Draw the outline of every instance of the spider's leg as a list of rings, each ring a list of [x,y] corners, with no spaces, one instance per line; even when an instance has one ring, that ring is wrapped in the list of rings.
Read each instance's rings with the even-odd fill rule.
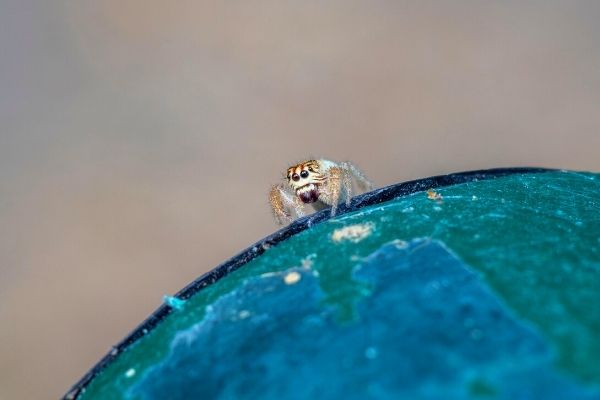
[[[350,174],[354,177],[357,183],[360,190],[363,191],[369,191],[373,189],[373,184],[364,174],[360,169],[350,162],[342,162],[341,165],[344,169],[348,170]]]
[[[331,207],[331,217],[335,216],[339,202],[342,188],[345,179],[344,175],[347,175],[342,167],[331,167],[327,172],[327,186],[328,196]]]
[[[342,185],[345,192],[345,202],[346,206],[350,206],[350,201],[352,197],[353,193],[352,177],[351,172],[349,169],[342,167],[343,175]]]
[[[269,192],[269,200],[277,223],[281,225],[292,222],[299,217],[304,215],[302,204],[297,197],[286,191],[282,185],[274,185]]]

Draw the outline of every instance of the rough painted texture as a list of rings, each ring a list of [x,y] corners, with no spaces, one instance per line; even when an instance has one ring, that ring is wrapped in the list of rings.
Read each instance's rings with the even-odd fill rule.
[[[473,273],[436,241],[417,240],[409,244],[400,242],[385,245],[354,268],[353,279],[365,284],[363,298],[357,302],[356,317],[342,323],[336,320],[335,305],[321,305],[324,296],[314,270],[299,268],[252,278],[212,305],[201,322],[177,334],[165,359],[149,370],[127,394],[130,398],[155,399],[241,399],[282,399],[449,398],[460,398],[485,392],[507,400],[524,393],[537,398],[584,398],[586,393],[554,371],[550,363],[550,352],[541,337],[525,324],[520,324]],[[286,276],[302,277],[289,284]],[[523,375],[530,377],[527,381],[514,380]]]
[[[174,398],[184,398],[192,392],[195,396],[230,398],[246,392],[251,399],[253,390],[272,379],[262,393],[280,396],[312,389],[332,398],[361,394],[375,398],[392,398],[404,394],[422,398],[437,398],[442,392],[453,393],[449,398],[485,397],[492,398],[553,398],[599,396],[600,375],[600,259],[600,175],[564,172],[548,172],[537,174],[520,174],[438,188],[433,195],[424,191],[365,208],[316,225],[293,236],[191,297],[147,335],[130,346],[89,384],[82,399],[163,398],[167,391]],[[403,241],[412,243],[408,249],[397,248]],[[351,383],[362,381],[363,393]]]

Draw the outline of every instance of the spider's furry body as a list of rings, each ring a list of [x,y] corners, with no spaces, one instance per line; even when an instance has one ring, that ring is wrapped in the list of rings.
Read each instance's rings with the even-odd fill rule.
[[[308,160],[288,168],[287,173],[287,185],[280,184],[273,186],[269,194],[269,199],[276,221],[281,224],[289,223],[304,215],[304,204],[311,204],[316,211],[331,206],[331,216],[335,215],[338,205],[344,202],[348,205],[353,194],[353,180],[361,191],[367,191],[372,189],[372,184],[356,166],[349,162],[336,162],[322,159],[320,160]]]

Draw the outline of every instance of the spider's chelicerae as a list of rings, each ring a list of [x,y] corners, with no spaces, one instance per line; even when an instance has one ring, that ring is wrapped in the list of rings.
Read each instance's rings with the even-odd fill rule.
[[[351,197],[354,193],[353,186],[353,180],[357,183],[358,188],[362,191],[372,190],[372,184],[356,166],[349,162],[336,162],[322,159],[320,160],[308,160],[288,168],[287,173],[287,185],[279,184],[272,187],[269,194],[269,199],[277,222],[282,225],[291,222],[304,215],[304,204],[311,204],[316,211],[331,206],[331,216],[336,215],[337,206],[343,202],[349,205]]]

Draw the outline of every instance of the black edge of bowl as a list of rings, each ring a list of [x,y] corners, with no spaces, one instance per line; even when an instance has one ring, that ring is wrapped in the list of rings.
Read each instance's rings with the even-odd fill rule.
[[[516,174],[526,174],[556,171],[555,169],[528,167],[513,167],[461,172],[424,178],[390,185],[352,198],[349,206],[339,205],[337,216],[369,206],[386,202],[399,197],[422,191],[458,184],[496,178]],[[297,220],[285,227],[264,238],[200,277],[193,281],[174,296],[185,301],[202,289],[214,283],[265,252],[268,248],[272,247],[294,235],[303,231],[318,223],[330,219],[330,209],[325,209]],[[115,359],[122,352],[139,339],[147,334],[159,324],[173,310],[170,306],[163,304],[119,343],[115,346],[73,386],[64,396],[63,400],[72,400],[78,398],[93,379]]]

